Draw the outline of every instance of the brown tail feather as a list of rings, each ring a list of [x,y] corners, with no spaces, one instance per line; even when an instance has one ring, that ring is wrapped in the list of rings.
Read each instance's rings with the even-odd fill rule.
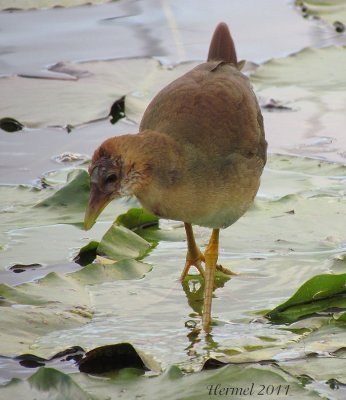
[[[227,24],[222,22],[217,25],[215,30],[210,44],[208,56],[208,61],[223,61],[227,63],[231,63],[237,66],[237,57],[234,43],[229,30]]]

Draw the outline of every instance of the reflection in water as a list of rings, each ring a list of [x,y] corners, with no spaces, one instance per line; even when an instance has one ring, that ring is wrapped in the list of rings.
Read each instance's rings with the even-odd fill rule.
[[[189,329],[187,336],[190,343],[185,349],[189,357],[196,357],[196,358],[208,356],[210,351],[217,349],[219,343],[214,340],[212,333],[206,333],[199,327],[201,323],[204,291],[204,279],[199,275],[188,275],[182,283],[182,286],[187,298],[188,303],[194,312],[190,314],[191,319],[185,322],[185,327]],[[215,290],[219,288],[223,288],[226,282],[230,280],[231,277],[217,271],[215,277]],[[203,339],[206,343],[202,348],[202,353],[197,352],[197,344],[198,346]]]
[[[187,297],[188,303],[194,312],[201,316],[202,312],[203,299],[204,289],[204,282],[203,278],[199,275],[188,275],[184,281],[182,282],[182,286],[185,293]],[[214,290],[220,288],[224,287],[225,283],[230,280],[230,276],[224,274],[217,271],[215,275],[215,286]]]

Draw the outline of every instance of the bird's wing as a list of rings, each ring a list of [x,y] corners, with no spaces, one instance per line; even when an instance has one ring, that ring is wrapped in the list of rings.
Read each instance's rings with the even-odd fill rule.
[[[139,131],[152,130],[165,133],[184,145],[196,148],[200,154],[212,154],[218,157],[226,156],[233,152],[240,153],[245,156],[259,153],[260,158],[265,157],[266,144],[264,137],[263,121],[256,97],[247,78],[234,65],[218,61],[211,61],[199,65],[161,90],[151,102],[143,116]]]

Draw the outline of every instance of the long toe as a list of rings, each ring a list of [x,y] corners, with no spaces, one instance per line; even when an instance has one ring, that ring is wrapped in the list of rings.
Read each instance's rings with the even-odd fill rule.
[[[238,273],[233,271],[228,268],[223,266],[219,264],[216,265],[216,270],[221,272],[227,275],[233,276],[237,276],[240,274]]]
[[[203,261],[204,263],[204,255],[200,252],[199,256],[197,257],[191,257],[188,252],[186,259],[185,265],[181,275],[180,280],[183,281],[187,275],[191,267],[195,267],[199,272],[203,278],[205,277],[205,273],[202,264]]]

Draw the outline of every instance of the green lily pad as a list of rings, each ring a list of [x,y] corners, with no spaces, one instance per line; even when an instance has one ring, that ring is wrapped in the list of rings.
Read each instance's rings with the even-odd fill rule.
[[[334,275],[322,274],[312,278],[302,285],[292,297],[282,304],[278,306],[266,315],[272,322],[279,323],[294,322],[300,318],[312,315],[312,314],[330,309],[346,309],[346,274]]]
[[[35,207],[63,208],[69,208],[72,212],[76,210],[83,212],[85,209],[88,202],[89,195],[90,189],[90,178],[88,173],[84,170],[73,170],[67,177],[67,184],[65,185],[51,196],[38,203]]]
[[[63,329],[70,329],[89,322],[93,314],[89,293],[85,285],[95,285],[110,281],[126,279],[139,279],[152,268],[148,265],[134,260],[124,260],[120,262],[108,265],[91,264],[79,271],[66,275],[51,273],[36,283],[27,283],[13,287],[4,284],[0,285],[1,306],[0,323],[3,328],[0,333],[0,354],[5,355],[19,354],[25,352],[36,338],[52,331]]]
[[[109,229],[103,237],[97,249],[98,254],[105,255],[113,260],[118,261],[124,259],[128,259],[141,257],[150,249],[150,244],[139,236],[134,233],[130,230],[124,227],[120,226],[115,222]]]
[[[336,316],[336,320],[342,322],[346,322],[346,312],[342,313],[340,315]]]
[[[321,90],[334,91],[343,96],[343,91],[340,85],[344,77],[342,65],[346,57],[345,47],[341,46],[334,46],[321,49],[308,48],[285,58],[271,60],[260,66],[251,76],[251,80],[259,90],[270,85],[282,88],[286,100],[290,93],[283,90],[286,87],[294,87],[297,89],[296,93],[291,92],[292,97],[302,95],[305,97],[309,94],[304,90],[310,90],[314,92],[323,92]],[[302,70],[306,71],[306,74],[300,74]],[[321,79],[321,77],[328,77],[328,79]],[[297,88],[301,88],[300,92]]]
[[[272,367],[230,366],[213,371],[205,371],[185,376],[178,367],[172,366],[163,374],[157,377],[140,376],[132,369],[125,369],[112,380],[101,380],[86,374],[76,374],[68,375],[51,368],[42,367],[28,380],[16,380],[0,389],[4,396],[22,393],[23,400],[30,399],[34,396],[38,399],[51,398],[78,398],[102,399],[115,396],[128,400],[140,397],[144,399],[191,400],[205,400],[215,396],[235,396],[240,399],[256,396],[265,396],[262,398],[270,398],[275,392],[275,398],[284,399],[289,396],[303,400],[320,398],[315,391],[302,386],[298,380],[279,370]]]
[[[151,265],[147,264],[131,259],[123,259],[123,260],[106,265],[98,263],[89,264],[81,270],[70,274],[74,279],[84,285],[94,285],[101,284],[105,282],[112,282],[116,280],[128,280],[141,278],[152,269]]]
[[[124,214],[119,215],[116,220],[117,223],[127,228],[135,231],[135,230],[143,228],[150,226],[154,226],[158,225],[159,218],[156,216],[141,208],[131,208]]]
[[[74,260],[82,265],[86,265],[93,262],[99,254],[99,256],[104,255],[114,260],[142,257],[150,247],[150,244],[139,236],[131,232],[150,226],[157,226],[159,218],[149,213],[143,209],[137,208],[131,208],[125,213],[118,216],[114,223],[104,235],[100,242],[92,241],[85,246],[81,248]]]
[[[91,4],[100,4],[109,2],[111,0],[3,0],[0,5],[0,10],[15,9],[21,10],[42,9],[57,7],[74,7],[82,5]]]
[[[21,121],[25,126],[32,127],[77,125],[109,116],[114,102],[137,90],[139,86],[144,90],[152,87],[153,79],[158,75],[160,85],[165,85],[191,67],[184,66],[163,72],[159,62],[153,59],[137,59],[123,60],[117,60],[58,64],[51,69],[61,74],[62,79],[39,79],[14,76],[1,79],[0,88],[2,95],[0,101],[0,106],[3,112]],[[125,112],[128,117],[128,108],[126,99],[125,104]],[[16,91],[16,97],[12,96],[13,91]]]
[[[251,80],[254,85],[255,90],[262,103],[267,103],[271,98],[294,110],[288,113],[282,112],[278,113],[272,112],[265,113],[266,129],[267,137],[272,152],[287,153],[324,159],[345,163],[345,140],[342,134],[345,123],[345,117],[343,112],[346,96],[344,89],[344,65],[346,61],[346,54],[345,47],[339,46],[333,46],[318,49],[307,48],[286,58],[273,59],[260,66],[251,76]],[[276,133],[282,131],[283,123],[286,128],[284,132],[290,135],[290,140],[286,142]]]
[[[39,398],[49,398],[92,399],[92,397],[86,392],[69,376],[60,372],[60,371],[50,368],[42,367],[28,379],[32,394],[35,394]]]
[[[309,376],[315,381],[324,381],[331,379],[336,379],[342,382],[346,383],[346,376],[344,367],[345,363],[345,359],[337,359],[333,357],[323,357],[319,358],[317,357],[315,358],[311,358],[308,362],[304,359],[295,361],[281,366],[281,369],[295,376]]]
[[[148,265],[131,259],[142,255],[151,245],[128,229],[114,224],[104,236],[100,243],[96,242],[100,251],[113,259],[111,264],[107,265],[99,264],[89,264],[83,269],[65,276],[52,273],[41,279],[37,283],[23,284],[14,288],[5,284],[0,285],[0,296],[2,296],[2,306],[5,307],[0,316],[0,322],[7,327],[0,332],[1,342],[4,347],[0,346],[0,354],[4,354],[8,351],[13,352],[23,349],[38,336],[56,329],[56,323],[60,323],[60,328],[70,328],[86,322],[83,318],[90,318],[92,314],[88,293],[85,289],[84,285],[92,285],[122,279],[138,279],[152,268]],[[13,330],[20,318],[21,330],[17,330],[17,338],[13,340]],[[60,204],[61,192],[47,204]],[[35,326],[30,324],[31,320],[36,320]],[[7,307],[21,305],[25,308],[19,307]],[[114,260],[124,260],[118,263]],[[71,193],[68,189],[65,193]],[[60,318],[55,317],[60,314]]]
[[[0,334],[0,354],[5,355],[10,355],[24,353],[36,338],[48,332],[63,329],[73,328],[89,321],[92,315],[90,300],[86,289],[75,281],[67,276],[52,273],[35,283],[30,283],[19,285],[14,288],[1,284],[0,291],[2,298],[0,320],[2,328]]]
[[[300,7],[304,15],[313,16],[321,18],[331,24],[335,26],[335,22],[340,22],[345,28],[346,20],[346,5],[344,0],[296,0],[296,4]],[[343,33],[344,29],[339,31]]]

